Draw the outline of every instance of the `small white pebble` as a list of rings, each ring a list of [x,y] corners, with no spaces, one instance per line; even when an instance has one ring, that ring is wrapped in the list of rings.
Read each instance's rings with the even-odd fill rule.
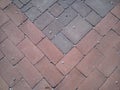
[[[61,61],[62,64],[64,64],[64,61]]]
[[[15,13],[18,14],[17,10]]]
[[[74,29],[77,27],[73,26],[73,30]]]
[[[13,90],[14,89],[10,87],[9,90]]]
[[[118,81],[115,81],[116,84],[118,84]]]
[[[100,41],[97,41],[98,44]]]
[[[51,32],[53,31],[49,31],[49,34],[53,33]]]
[[[57,17],[56,19],[58,19]]]

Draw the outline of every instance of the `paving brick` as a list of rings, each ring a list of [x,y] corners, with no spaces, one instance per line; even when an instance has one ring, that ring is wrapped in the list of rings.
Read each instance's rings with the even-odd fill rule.
[[[30,20],[34,21],[41,13],[38,8],[34,7],[31,8],[25,12],[25,13]]]
[[[44,34],[47,35],[48,38],[51,39],[54,37],[55,37],[55,36],[58,32],[62,31],[63,25],[57,20],[55,20],[47,26],[43,31]]]
[[[60,15],[64,10],[64,8],[57,3],[54,4],[54,5],[49,8],[49,12],[56,17]]]
[[[72,3],[72,7],[83,17],[85,17],[91,12],[91,8],[89,8],[83,1],[77,0],[73,5]]]
[[[73,48],[70,52],[65,55],[57,64],[58,65],[56,65],[59,70],[65,75],[69,72],[70,72],[73,67],[82,59],[83,55],[75,48]]]
[[[1,26],[6,23],[9,19],[5,13],[0,9],[0,26]]]
[[[4,9],[4,8],[8,6],[11,2],[10,0],[0,0],[0,8]]]
[[[67,9],[58,17],[58,20],[64,25],[66,25],[70,23],[77,15],[77,14],[71,7]]]
[[[55,38],[54,37],[52,41],[64,54],[70,51],[70,50],[73,46],[73,44],[61,33],[59,33]]]
[[[12,4],[8,6],[5,10],[5,12],[10,18],[17,26],[21,24],[22,22],[26,20],[27,17],[22,13],[21,12],[15,5]]]
[[[43,12],[47,9],[58,0],[32,0],[33,5],[40,9],[41,12]]]
[[[4,31],[0,29],[0,43],[6,39],[7,37],[6,33]]]
[[[46,12],[44,13],[36,20],[34,21],[36,22],[34,22],[37,27],[41,30],[43,30],[46,26],[52,22],[54,18],[50,13]],[[46,19],[47,19],[47,20],[46,21]]]
[[[104,83],[106,79],[104,75],[97,70],[95,69],[86,79],[81,85],[80,85],[78,90],[98,90],[100,86]]]
[[[23,3],[18,0],[14,0],[13,3],[19,8],[21,8],[23,5]]]
[[[48,90],[46,89],[51,90],[53,89],[51,87],[45,79],[42,79],[34,88],[33,90]]]
[[[120,35],[120,21],[117,23],[116,23],[112,29],[118,34]]]
[[[92,51],[87,54],[87,56],[85,56],[83,60],[77,65],[77,68],[86,76],[88,76],[90,73],[91,75],[91,73],[95,68],[97,66],[102,62],[102,59],[100,59],[104,57],[103,56],[97,49],[93,49]]]
[[[17,90],[32,90],[25,80],[23,79],[21,79],[15,86],[10,89]]]
[[[17,83],[21,78],[21,74],[16,70],[16,68],[11,65],[6,57],[4,57],[0,62],[0,74],[1,76],[5,81],[8,85],[10,87],[11,87]]]
[[[74,69],[64,78],[64,79],[56,88],[55,90],[77,90],[79,86],[84,80],[85,78],[78,70]]]
[[[28,19],[27,21],[23,23],[20,27],[20,28],[30,39],[34,44],[36,44],[46,36],[30,21]]]
[[[75,44],[89,31],[92,27],[90,24],[83,19],[82,18],[81,16],[77,16],[72,22],[65,27],[63,32],[66,37],[67,37]]]
[[[36,63],[36,68],[40,71],[43,76],[44,77],[45,77],[47,81],[51,84],[52,87],[55,87],[63,78],[63,76],[51,62],[50,64],[50,62],[46,57],[44,58],[37,64]]]
[[[12,65],[14,65],[20,61],[24,56],[12,42],[8,39],[6,39],[2,44],[1,42],[0,48],[1,50],[7,58],[8,58]]]
[[[114,47],[116,51],[120,54],[120,42],[118,42],[115,47]]]
[[[114,5],[113,6],[110,2],[110,0],[106,1],[102,0],[86,0],[85,3],[86,3],[97,12],[100,16],[104,17],[113,7]],[[113,1],[114,0],[112,0],[112,1]]]
[[[0,89],[3,90],[8,90],[8,86],[4,80],[3,80],[1,76],[0,77]]]
[[[75,0],[59,0],[58,2],[62,7],[66,8],[70,6]]]
[[[25,55],[28,59],[28,61],[29,59],[32,64],[36,64],[38,61],[42,59],[44,55],[32,42],[27,38],[25,38],[18,46],[18,47]]]
[[[63,57],[63,54],[55,47],[53,43],[46,38],[42,40],[38,45],[38,46],[50,60],[52,62],[55,64]]]
[[[101,86],[99,90],[119,90],[120,88],[119,86],[120,82],[120,72],[117,68],[112,74],[106,81],[102,86],[102,88]]]
[[[85,55],[99,42],[101,38],[101,36],[94,30],[92,30],[81,40],[80,41],[77,45],[77,48]]]
[[[101,35],[105,35],[118,21],[118,19],[110,13],[108,14],[95,26],[95,30],[101,34]]]
[[[25,4],[29,2],[31,0],[19,0],[24,4]]]
[[[94,26],[97,24],[98,24],[98,23],[102,18],[95,12],[94,11],[90,12],[90,13],[86,18],[86,20]]]
[[[21,41],[24,39],[24,35],[15,24],[11,21],[8,22],[2,26],[4,27],[0,28],[5,32],[10,40],[16,45]]]
[[[0,50],[0,58],[1,60],[4,56],[2,52]]]
[[[33,7],[32,3],[30,1],[28,4],[24,5],[21,9],[22,12],[26,12],[28,10],[32,7]]]
[[[117,6],[115,6],[114,10],[113,8],[111,12],[120,19],[120,2]]]
[[[16,66],[18,70],[26,81],[27,81],[29,85],[33,88],[42,78],[41,74],[37,71],[35,67],[29,62],[27,58],[24,58],[23,60],[19,62],[20,63],[16,65],[18,66]]]

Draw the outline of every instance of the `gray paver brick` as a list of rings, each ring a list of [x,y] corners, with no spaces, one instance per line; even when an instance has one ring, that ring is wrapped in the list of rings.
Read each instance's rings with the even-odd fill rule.
[[[63,26],[59,21],[55,20],[47,26],[43,31],[45,35],[47,35],[48,38],[51,39],[59,32],[61,31]]]
[[[75,44],[89,31],[92,27],[89,23],[85,21],[82,17],[78,15],[73,21],[64,28],[63,32],[66,37],[67,37]]]
[[[19,8],[20,8],[24,5],[18,0],[14,0],[13,3]]]
[[[24,12],[31,8],[33,6],[31,2],[30,2],[21,8],[22,12]]]
[[[31,0],[19,0],[24,4],[25,4],[29,2]]]
[[[58,17],[58,20],[64,25],[68,25],[66,24],[70,23],[70,21],[74,19],[77,15],[77,14],[71,7],[67,9]]]
[[[73,46],[73,44],[61,33],[60,33],[51,41],[64,53],[70,52],[69,51]]]
[[[46,26],[52,22],[54,18],[49,12],[47,12],[43,13],[37,20],[34,21],[36,22],[34,22],[37,27],[41,30],[43,30]]]

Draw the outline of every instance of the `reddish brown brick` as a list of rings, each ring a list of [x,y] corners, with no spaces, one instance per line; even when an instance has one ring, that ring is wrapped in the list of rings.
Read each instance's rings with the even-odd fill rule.
[[[1,50],[7,58],[8,58],[12,65],[14,65],[20,61],[24,56],[12,42],[8,39],[6,39],[2,44],[1,42],[0,48]]]
[[[101,37],[95,30],[91,30],[81,41],[77,44],[77,48],[84,54],[86,55],[96,44],[100,41]]]
[[[0,90],[8,90],[8,86],[4,80],[3,80],[1,76],[0,77]]]
[[[118,21],[118,19],[110,13],[108,14],[95,26],[95,30],[101,34],[101,35],[105,35]]]
[[[0,8],[4,9],[4,8],[8,6],[11,2],[10,0],[0,0]]]
[[[116,33],[120,35],[120,21],[116,24],[115,24],[113,28],[112,28]]]
[[[0,43],[6,39],[7,37],[7,36],[4,31],[0,29]]]
[[[0,61],[0,74],[1,76],[5,81],[8,85],[10,87],[14,85],[21,79],[21,75],[20,74],[16,69],[16,68],[12,66],[9,62],[6,57],[4,58]]]
[[[111,12],[120,19],[120,3],[114,8],[113,8]]]
[[[20,28],[31,40],[34,44],[36,44],[44,37],[45,37],[43,33],[30,21],[28,20],[20,26]]]
[[[84,80],[85,78],[78,70],[74,69],[70,72],[71,73],[67,75],[61,83],[57,86],[55,90],[77,90],[79,86]]]
[[[101,85],[103,84],[106,79],[104,75],[97,70],[95,69],[86,79],[81,85],[80,85],[78,90],[98,90]]]
[[[16,65],[18,66],[16,66],[18,70],[22,75],[23,77],[28,83],[31,87],[34,87],[42,78],[41,74],[37,71],[33,65],[26,59],[28,58],[24,58],[23,60],[19,62],[20,63]]]
[[[17,26],[21,24],[22,22],[26,20],[26,16],[22,13],[21,12],[15,5],[12,4],[10,5],[4,10],[5,12],[10,18]]]
[[[97,49],[93,49],[90,53],[89,52],[87,56],[85,56],[85,57],[77,66],[77,67],[84,75],[88,76],[95,68],[97,66],[101,63],[99,62],[102,62],[102,59],[99,59],[103,57],[103,56]]]
[[[83,56],[79,51],[78,49],[74,48],[72,50],[59,61],[59,63],[57,63],[56,67],[57,65],[57,67],[64,75],[68,73],[68,71],[69,73],[71,69],[81,60]]]
[[[53,45],[51,41],[50,41],[46,38],[42,40],[38,45],[38,46],[45,54],[50,60],[51,61],[55,64],[63,57],[63,54],[56,48],[54,44]]]
[[[28,59],[28,61],[29,59],[32,64],[36,64],[44,55],[31,41],[27,38],[25,38],[18,46],[18,47],[25,55]]]
[[[37,64],[36,63],[36,68],[40,71],[43,76],[44,77],[45,77],[47,81],[51,84],[52,87],[55,87],[63,78],[63,76],[51,62],[50,64],[50,62],[46,57],[44,58]]]
[[[9,21],[9,22],[3,25],[2,29],[7,35],[10,40],[16,45],[21,41],[24,39],[24,35],[12,21]]]
[[[112,74],[102,86],[99,90],[119,90],[120,88],[120,70],[116,69]]]

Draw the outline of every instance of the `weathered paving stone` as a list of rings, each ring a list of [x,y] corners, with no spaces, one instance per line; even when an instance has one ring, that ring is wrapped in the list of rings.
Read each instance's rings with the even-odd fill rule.
[[[49,12],[46,12],[44,13],[34,22],[37,27],[41,30],[43,30],[46,26],[52,22],[54,18]]]
[[[86,17],[91,11],[91,7],[90,9],[86,4],[79,0],[77,0],[72,6],[82,17]]]
[[[73,21],[64,28],[63,32],[66,37],[67,37],[75,44],[86,34],[90,29],[91,31],[92,26],[87,22],[80,16],[78,15]]]
[[[29,2],[31,0],[19,0],[24,4],[25,4]]]
[[[61,33],[60,33],[54,38],[53,38],[52,42],[64,53],[65,53],[69,52],[72,47],[73,47],[73,44]]]
[[[67,9],[58,17],[58,20],[64,25],[68,25],[66,24],[70,23],[70,21],[72,21],[77,15],[77,14],[71,7]]]
[[[29,18],[29,19],[33,21],[34,20],[42,13],[35,7],[33,7],[31,8],[26,12],[25,13]]]
[[[19,0],[14,0],[13,3],[19,8],[21,8],[23,6],[23,2],[22,4]]]
[[[21,9],[22,12],[24,12],[31,8],[33,6],[31,2],[27,3],[29,4],[24,5]]]
[[[58,20],[55,20],[47,26],[43,31],[44,34],[47,35],[48,38],[51,39],[59,32],[61,31],[63,26]]]
[[[102,18],[95,12],[93,10],[86,18],[86,20],[90,23],[95,26]]]

